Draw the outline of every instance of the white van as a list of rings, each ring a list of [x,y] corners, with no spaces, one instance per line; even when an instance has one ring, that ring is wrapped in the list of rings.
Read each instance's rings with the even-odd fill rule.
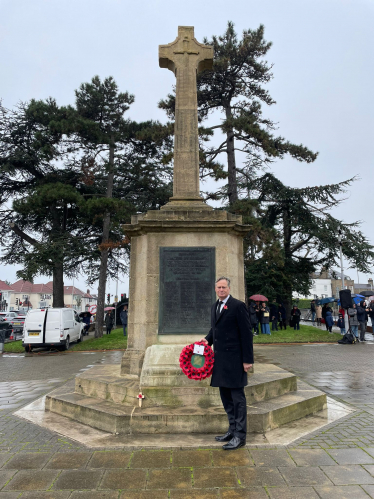
[[[25,321],[23,331],[23,340],[22,344],[26,352],[30,352],[33,348],[48,346],[54,346],[63,350],[67,350],[71,342],[75,341],[80,342],[82,339],[84,326],[75,310],[68,308],[46,308],[44,309],[33,309],[28,311]]]

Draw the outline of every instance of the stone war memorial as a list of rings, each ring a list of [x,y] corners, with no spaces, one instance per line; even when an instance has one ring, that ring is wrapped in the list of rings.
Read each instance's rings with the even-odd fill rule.
[[[222,210],[215,210],[204,202],[200,195],[196,74],[213,66],[213,48],[199,43],[194,37],[194,27],[180,26],[176,39],[171,43],[159,46],[159,66],[173,72],[176,78],[176,94],[173,195],[164,207],[131,217],[131,224],[123,226],[124,232],[131,240],[128,341],[128,348],[123,356],[121,364],[95,366],[76,377],[74,389],[60,388],[50,393],[46,399],[46,409],[106,432],[125,435],[150,434],[218,434],[227,431],[227,417],[222,405],[218,389],[210,387],[210,378],[199,381],[188,379],[179,367],[179,358],[182,348],[206,335],[210,328],[210,306],[215,301],[214,282],[218,276],[225,275],[231,277],[231,295],[245,301],[243,238],[249,228],[243,224],[241,217]],[[296,376],[271,364],[255,364],[246,389],[249,432],[261,433],[322,410],[327,402],[325,394],[303,383],[298,386]]]

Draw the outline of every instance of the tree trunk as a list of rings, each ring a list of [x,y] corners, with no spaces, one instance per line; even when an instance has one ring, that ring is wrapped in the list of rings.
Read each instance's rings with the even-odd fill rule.
[[[53,307],[62,308],[65,306],[64,299],[64,282],[63,278],[64,264],[64,249],[60,242],[55,243],[55,250],[58,254],[54,254],[53,269]],[[51,209],[52,217],[52,233],[55,235],[63,235],[66,230],[66,221],[65,216],[66,204],[64,207],[64,214],[61,227],[61,219],[56,204],[54,204]]]
[[[101,255],[100,264],[97,307],[95,333],[95,337],[101,337],[103,334],[105,300],[106,283],[107,277],[107,266],[109,249],[104,245],[107,245],[109,241],[110,225],[110,213],[107,212],[104,217],[103,226]],[[114,170],[114,141],[112,140],[109,147],[109,169],[108,173],[106,197],[111,199],[113,190]]]
[[[286,204],[283,209],[283,238],[285,257],[285,266],[289,266],[292,262],[291,241],[292,234],[291,229],[290,213]],[[287,323],[289,323],[289,319],[291,315],[292,301],[292,285],[286,285],[285,288],[285,296],[283,299],[283,303],[286,310]]]
[[[231,127],[227,133],[227,151],[228,173],[228,197],[230,206],[234,204],[238,199],[237,174],[236,169],[235,150],[234,131]],[[226,107],[226,119],[230,120],[232,117],[231,107]]]
[[[63,262],[55,262],[53,266],[53,308],[64,308],[64,292],[63,269]]]

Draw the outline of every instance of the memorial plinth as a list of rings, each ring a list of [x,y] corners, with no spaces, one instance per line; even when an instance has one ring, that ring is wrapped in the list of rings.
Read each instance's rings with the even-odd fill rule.
[[[221,210],[201,211],[192,208],[190,211],[175,210],[151,211],[144,215],[132,217],[132,223],[122,228],[131,241],[130,272],[130,300],[128,330],[128,351],[124,358],[124,372],[140,375],[140,367],[137,361],[129,366],[129,356],[137,357],[153,344],[178,344],[185,345],[199,339],[210,330],[210,307],[214,300],[214,282],[217,276],[227,275],[232,278],[232,294],[243,301],[245,297],[244,281],[243,237],[249,228],[243,225],[240,217]],[[179,280],[172,283],[173,278],[172,271],[165,258],[173,252],[179,258],[173,260],[174,272],[179,271]],[[189,270],[186,266],[188,251],[191,257]],[[179,316],[179,328],[171,322]],[[199,253],[205,256],[203,260],[196,260]],[[172,296],[173,288],[177,294]],[[204,267],[199,271],[199,265]],[[178,271],[178,259],[180,267]]]

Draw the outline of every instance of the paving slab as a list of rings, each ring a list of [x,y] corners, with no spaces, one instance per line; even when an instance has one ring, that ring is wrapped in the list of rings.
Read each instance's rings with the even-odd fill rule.
[[[118,499],[118,491],[74,491],[69,497],[69,499]]]
[[[125,491],[121,493],[120,498],[121,499],[169,499],[169,497],[168,490],[148,490],[144,491]],[[89,499],[91,498],[86,498]]]
[[[254,466],[254,464],[247,449],[240,449],[234,452],[229,452],[221,450],[212,450],[212,458],[214,466],[217,467],[224,466],[222,467],[237,466]]]
[[[192,451],[185,450],[177,451],[173,451],[172,458],[172,463],[173,467],[212,467],[212,462],[211,456],[209,450],[190,450]]]
[[[279,467],[279,470],[289,486],[300,486],[327,485],[331,485],[331,482],[321,470],[317,467],[297,467],[293,468]]]
[[[3,490],[7,491],[16,490],[20,491],[35,490],[42,490],[46,491],[52,484],[58,475],[58,472],[54,470],[22,470],[16,473]],[[12,472],[9,470],[10,474]]]
[[[96,489],[101,479],[103,472],[100,470],[90,471],[92,470],[65,470],[67,471],[62,471],[53,486],[53,490],[57,490],[66,489],[71,490],[90,489]]]
[[[313,488],[308,486],[306,487],[281,487],[269,488],[267,489],[271,499],[319,499],[319,497]]]
[[[9,453],[0,453],[0,467],[1,467],[9,460],[13,457],[13,454]]]
[[[367,471],[372,475],[374,476],[374,465],[363,465],[363,468]]]
[[[251,449],[250,452],[256,466],[278,467],[279,466],[296,466],[295,462],[292,459],[288,453],[285,449]]]
[[[332,465],[336,465],[336,463],[326,451],[322,449],[290,449],[289,453],[294,460],[298,466],[313,466]]]
[[[99,489],[106,489],[113,490],[120,489],[124,490],[129,489],[145,489],[146,483],[146,477],[147,475],[146,470],[136,470],[122,469],[120,470],[107,470],[104,475],[103,479],[100,485]]]
[[[193,474],[194,486],[197,488],[204,488],[227,487],[239,487],[239,482],[234,469],[230,468],[218,468],[220,469],[212,468],[198,468],[193,470]]]
[[[349,449],[332,449],[326,450],[331,456],[339,465],[354,464],[370,464],[374,463],[374,458],[364,451],[365,450],[354,448]]]
[[[335,485],[355,485],[353,484],[363,485],[374,484],[374,477],[367,472],[364,468],[358,465],[341,465],[339,466],[322,466],[321,468],[323,471]]]
[[[189,469],[156,469],[149,471],[147,489],[155,489],[188,488],[192,488],[192,471]]]
[[[356,485],[349,485],[345,486],[339,486],[321,487],[317,486],[315,489],[319,495],[321,499],[368,499],[368,496],[365,492],[360,486]]]
[[[44,469],[77,469],[84,468],[88,462],[92,455],[92,453],[88,452],[61,452],[54,454],[45,466]]]
[[[243,488],[237,489],[223,489],[221,492],[221,498],[224,499],[267,499],[269,497],[264,488],[260,487],[244,489]]]
[[[362,488],[365,492],[370,495],[370,497],[374,498],[374,485],[363,485]]]
[[[66,499],[70,497],[71,492],[69,491],[42,491],[38,490],[40,491],[29,491],[23,492],[21,498],[24,499]],[[1,495],[0,493],[0,499],[3,499]],[[17,494],[19,494],[18,491]]]
[[[4,465],[3,469],[18,469],[22,470],[31,469],[42,469],[52,456],[52,454],[48,453],[44,453],[37,452],[33,453],[21,453],[17,454]]]
[[[171,451],[149,451],[145,450],[143,451],[135,451],[132,456],[130,463],[130,468],[169,468],[172,466],[171,459]]]
[[[238,477],[242,486],[247,487],[251,487],[258,486],[262,487],[269,486],[267,487],[276,486],[282,486],[286,485],[285,481],[280,473],[277,468],[273,468],[261,467],[255,468],[240,467],[236,468]]]
[[[113,451],[109,450],[107,451],[98,451],[93,453],[92,457],[87,466],[89,468],[126,468],[129,464],[132,452],[128,451]]]
[[[218,490],[211,490],[195,489],[195,487],[191,493],[191,491],[179,490],[178,489],[170,490],[170,499],[191,499],[193,496],[193,499],[218,499]]]
[[[5,484],[15,475],[16,471],[14,470],[10,470],[4,471],[6,470],[1,470],[0,473],[0,488],[4,487]]]
[[[0,499],[18,499],[20,497],[19,492],[0,492]]]

